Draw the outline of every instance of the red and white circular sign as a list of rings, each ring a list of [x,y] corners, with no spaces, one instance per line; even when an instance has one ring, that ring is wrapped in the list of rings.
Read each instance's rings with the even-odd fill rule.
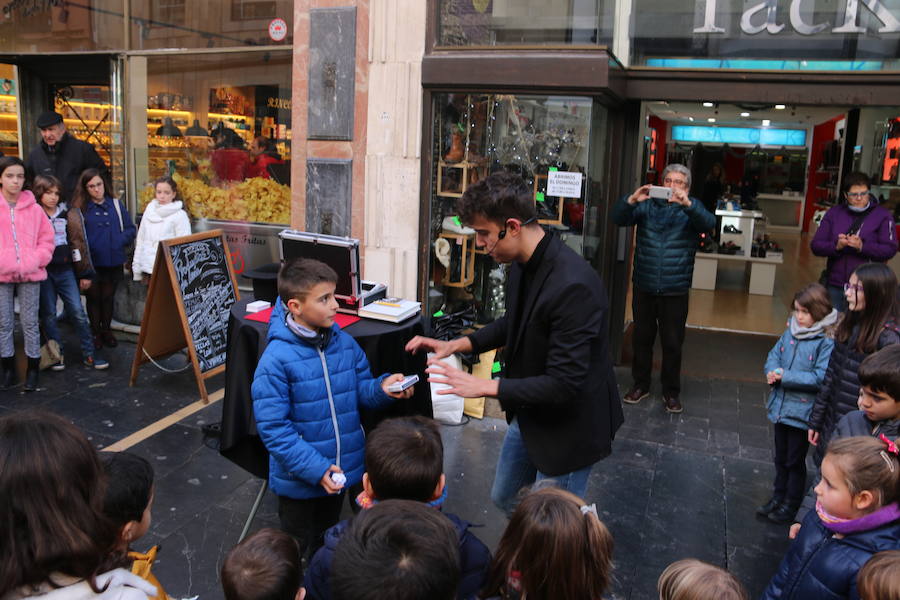
[[[285,20],[280,18],[275,18],[269,23],[268,30],[269,35],[272,40],[278,42],[283,40],[286,38],[288,30]]]

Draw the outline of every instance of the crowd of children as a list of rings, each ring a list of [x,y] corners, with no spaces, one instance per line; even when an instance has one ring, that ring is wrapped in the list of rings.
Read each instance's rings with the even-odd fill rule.
[[[103,347],[116,347],[117,341],[111,330],[116,289],[123,277],[128,251],[137,234],[131,268],[134,279],[147,283],[152,272],[159,241],[191,234],[190,222],[178,196],[177,184],[171,177],[162,177],[153,182],[155,197],[146,207],[138,230],[133,223],[125,205],[111,194],[109,183],[96,168],[83,171],[73,196],[68,203],[61,201],[61,182],[53,176],[37,175],[26,190],[25,164],[17,157],[2,157],[0,161],[0,191],[9,210],[0,210],[0,381],[0,390],[9,390],[17,385],[13,338],[15,316],[13,300],[18,299],[19,313],[28,365],[23,390],[30,392],[38,390],[38,372],[44,366],[59,372],[65,369],[64,347],[57,323],[57,303],[62,300],[64,312],[78,335],[83,365],[89,368],[105,370],[110,366],[102,352]],[[83,308],[81,295],[85,296],[87,311]],[[42,367],[42,353],[48,363]]]
[[[278,272],[279,297],[270,322],[267,345],[252,384],[257,429],[270,454],[270,486],[277,496],[282,531],[262,529],[234,547],[222,563],[221,580],[227,600],[299,599],[380,600],[476,598],[538,600],[554,598],[596,600],[608,594],[614,575],[614,539],[593,504],[544,480],[521,495],[493,556],[464,518],[441,510],[448,491],[440,429],[432,420],[414,416],[384,420],[365,437],[360,421],[360,408],[379,408],[413,393],[393,386],[405,377],[400,372],[373,377],[363,350],[335,324],[337,274],[323,263],[292,258]],[[822,286],[814,283],[796,292],[790,324],[767,357],[764,372],[771,389],[767,406],[775,437],[775,478],[771,499],[756,512],[775,522],[793,523],[788,534],[794,541],[764,593],[763,599],[861,598],[865,600],[897,600],[900,577],[900,450],[896,447],[900,416],[900,351],[895,276],[884,264],[858,266],[845,289],[849,312],[839,318]],[[102,459],[77,427],[56,415],[25,411],[0,419],[0,600],[167,599],[166,593],[151,572],[157,547],[141,553],[134,545],[149,528],[154,492],[152,466],[139,455],[112,452]],[[660,600],[747,599],[747,593],[735,577],[719,567],[688,558],[672,564],[661,573],[657,587]],[[816,481],[806,498],[806,453],[811,442],[821,457]],[[45,213],[33,223],[37,232],[59,215],[52,201],[53,180],[43,190]],[[33,198],[23,192],[6,196],[11,211],[23,209]],[[355,517],[338,522],[345,496],[351,501]],[[4,195],[18,178],[8,177],[0,164]],[[53,225],[46,229],[61,240],[66,227]],[[53,246],[46,242],[47,263]]]

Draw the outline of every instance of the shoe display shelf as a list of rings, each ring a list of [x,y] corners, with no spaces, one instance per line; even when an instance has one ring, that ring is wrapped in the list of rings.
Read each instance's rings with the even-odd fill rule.
[[[752,245],[759,228],[757,224],[765,221],[765,215],[760,211],[716,209],[715,215],[720,218],[720,246],[730,241],[742,249],[737,255],[749,257]],[[738,230],[740,233],[732,232]]]
[[[472,284],[475,278],[475,236],[471,234],[458,233],[443,231],[438,237],[448,239],[452,245],[460,246],[459,258],[460,264],[455,269],[454,258],[455,253],[451,252],[451,260],[450,267],[446,271],[441,283],[446,286],[453,287],[466,287]]]

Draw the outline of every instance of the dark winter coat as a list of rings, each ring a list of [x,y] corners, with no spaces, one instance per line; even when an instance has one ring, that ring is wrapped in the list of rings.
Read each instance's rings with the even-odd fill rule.
[[[54,230],[56,245],[48,269],[59,269],[74,268],[76,279],[90,279],[94,277],[94,272],[85,230],[83,216],[79,209],[68,209],[64,204],[60,203],[54,216],[48,217]]]
[[[876,437],[882,434],[893,440],[900,436],[900,419],[889,420],[874,422],[868,419],[863,410],[854,410],[843,416],[838,422],[831,436],[830,441],[851,437],[862,436],[871,436]],[[816,478],[815,484],[811,487],[795,517],[795,522],[802,522],[808,512],[815,512],[815,506],[817,498],[814,489],[820,478]]]
[[[652,198],[629,206],[626,195],[614,206],[612,218],[615,224],[621,226],[637,225],[633,274],[633,285],[646,293],[671,295],[687,293],[691,286],[695,254],[699,244],[699,234],[715,228],[715,217],[705,209],[699,200],[690,197],[691,207],[686,207]]]
[[[820,438],[814,457],[816,464],[820,464],[835,425],[845,414],[857,409],[860,383],[858,377],[859,366],[868,354],[857,351],[855,347],[859,332],[858,325],[852,331],[847,342],[835,342],[824,381],[817,395],[809,420],[809,428],[820,433]],[[877,344],[878,350],[892,344],[900,343],[900,335],[894,325],[884,327]]]
[[[122,266],[126,261],[126,249],[135,238],[137,230],[124,204],[116,199],[107,196],[102,203],[98,203],[88,200],[82,210],[87,238],[91,253],[92,262],[95,267],[109,267]]]
[[[53,175],[62,182],[61,201],[71,202],[75,192],[79,178],[84,170],[92,168],[99,170],[104,179],[109,171],[105,163],[95,150],[93,146],[66,133],[54,147],[49,147],[43,141],[29,153],[26,165],[30,181],[37,175]]]
[[[818,256],[827,257],[828,285],[841,286],[848,281],[853,271],[861,264],[871,262],[886,262],[896,254],[898,248],[893,217],[887,209],[876,204],[872,197],[872,204],[857,233],[863,241],[862,250],[849,247],[837,250],[836,245],[839,234],[846,234],[859,214],[852,211],[844,203],[831,207],[825,215],[811,243],[812,252]]]
[[[395,401],[380,388],[384,376],[373,379],[366,355],[353,338],[334,324],[325,339],[311,341],[301,338],[287,327],[282,303],[277,301],[269,323],[268,344],[258,364],[252,385],[253,409],[259,435],[270,455],[269,485],[275,494],[297,499],[321,497],[328,495],[318,483],[333,463],[345,472],[347,488],[360,482],[363,474],[365,437],[360,422],[359,407],[378,409]]]
[[[806,515],[797,538],[791,545],[774,576],[762,596],[760,600],[818,600],[847,599],[858,600],[859,596],[856,585],[857,573],[874,553],[900,548],[900,520],[869,531],[849,534],[842,538],[836,538],[822,523],[815,511]]]
[[[557,237],[553,235],[548,241],[527,291],[527,297],[521,297],[524,266],[517,261],[511,265],[506,287],[507,310],[505,315],[469,336],[475,354],[504,346],[505,371],[499,382],[498,398],[509,422],[517,418],[528,456],[541,473],[554,476],[572,472],[591,465],[610,454],[614,435],[624,419],[608,343],[608,301],[602,280],[591,266]]]
[[[469,532],[470,523],[450,513],[443,513],[452,523],[457,533],[460,561],[460,580],[457,597],[461,600],[476,598],[479,590],[485,585],[491,561],[491,554],[488,548],[473,534]],[[306,590],[306,598],[310,600],[330,600],[331,596],[330,582],[332,561],[338,543],[350,524],[351,520],[345,520],[327,530],[324,537],[324,544],[315,554],[311,560],[304,579],[304,586]]]

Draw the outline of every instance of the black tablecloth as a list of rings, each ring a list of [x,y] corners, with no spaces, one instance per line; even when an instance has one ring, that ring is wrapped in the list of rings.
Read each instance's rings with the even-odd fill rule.
[[[268,478],[268,454],[257,433],[252,410],[251,384],[259,360],[266,346],[267,324],[246,319],[246,305],[251,300],[241,300],[232,307],[229,319],[229,336],[225,375],[226,379],[221,428],[220,454],[262,479]],[[412,337],[423,333],[421,318],[412,318],[399,324],[363,319],[344,328],[345,332],[353,336],[368,358],[373,376],[390,373],[418,374],[421,382],[415,386],[415,392],[411,398],[397,401],[386,409],[379,411],[364,410],[361,415],[364,429],[368,432],[382,420],[389,417],[408,415],[432,416],[430,388],[426,381],[426,358],[424,353],[410,355],[403,348]]]

